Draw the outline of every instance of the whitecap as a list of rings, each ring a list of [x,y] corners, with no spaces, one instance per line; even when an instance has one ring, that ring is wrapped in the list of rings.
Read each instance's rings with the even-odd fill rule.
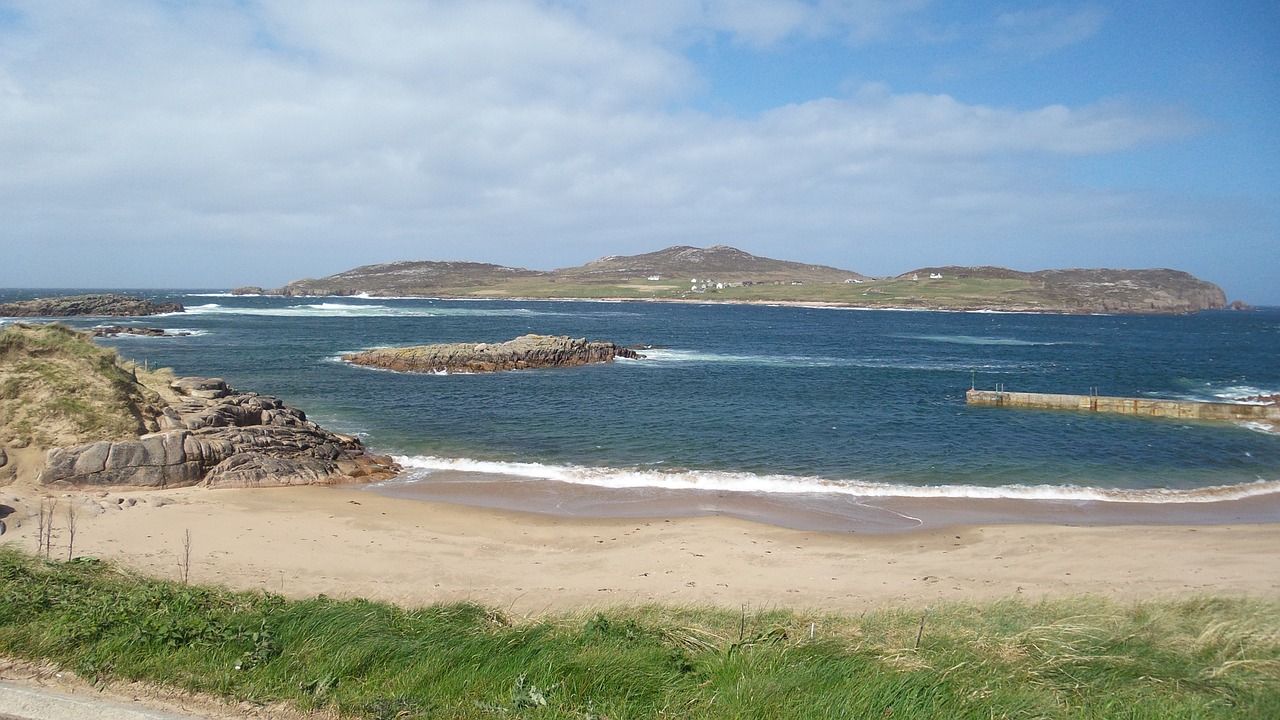
[[[786,475],[763,475],[741,472],[683,470],[673,471],[495,461],[429,456],[399,456],[394,459],[408,470],[396,483],[413,482],[429,478],[432,472],[447,471],[493,475],[620,489],[631,488],[782,494],[834,494],[858,497],[954,498],[959,499],[1003,499],[1145,503],[1149,504],[1222,502],[1280,493],[1280,481],[1264,480],[1249,483],[1190,489],[1149,488],[1145,489],[1126,489],[1063,485],[1006,485],[993,487],[970,485],[913,485],[855,480],[842,480]]]

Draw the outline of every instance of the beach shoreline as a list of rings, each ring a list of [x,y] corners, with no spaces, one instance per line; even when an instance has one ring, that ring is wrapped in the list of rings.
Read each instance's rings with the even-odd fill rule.
[[[152,576],[302,597],[368,598],[413,607],[442,602],[475,601],[523,616],[632,604],[706,605],[854,613],[887,606],[921,607],[943,602],[979,602],[1008,598],[1036,599],[1091,594],[1132,601],[1190,595],[1280,596],[1280,523],[1194,524],[958,524],[887,534],[798,530],[725,516],[622,518],[566,517],[390,497],[360,485],[214,490],[194,487],[173,490],[57,489],[17,483],[0,490],[8,531],[0,540],[35,552],[39,504],[56,502],[52,556],[66,558],[69,537],[67,508],[75,508],[74,556],[94,556]]]

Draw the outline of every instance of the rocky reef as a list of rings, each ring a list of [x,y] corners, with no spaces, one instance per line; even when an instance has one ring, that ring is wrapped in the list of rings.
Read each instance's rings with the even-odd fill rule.
[[[616,357],[638,359],[644,357],[630,349],[613,343],[573,339],[566,336],[550,336],[530,334],[503,343],[455,343],[393,348],[380,348],[343,356],[343,360],[354,364],[404,372],[441,373],[479,373],[538,368],[580,366],[585,364],[610,362]]]
[[[333,433],[308,420],[304,412],[271,397],[235,391],[220,379],[180,378],[171,384],[181,401],[165,406],[155,421],[161,430],[132,440],[101,441],[49,450],[39,481],[46,484],[126,486],[163,488],[201,484],[210,487],[255,487],[373,481],[393,476],[400,469],[390,458],[367,453],[356,437]]]
[[[137,297],[113,294],[90,294],[86,295],[49,297],[0,304],[0,316],[19,317],[121,316],[144,316],[185,311],[180,303],[158,303]]]
[[[117,337],[121,335],[131,335],[147,337],[177,337],[188,336],[192,333],[184,331],[170,332],[160,328],[129,327],[117,325],[95,326],[89,330],[94,336],[102,338]]]

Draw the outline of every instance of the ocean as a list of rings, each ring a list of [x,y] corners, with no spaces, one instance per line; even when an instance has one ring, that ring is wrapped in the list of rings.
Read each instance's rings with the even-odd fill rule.
[[[1138,522],[1185,518],[1187,522],[1280,521],[1280,435],[1255,425],[1182,421],[1055,411],[968,407],[966,389],[995,389],[1221,401],[1280,392],[1280,309],[1173,316],[1095,316],[859,310],[758,305],[421,299],[236,297],[213,292],[145,290],[132,293],[186,304],[186,313],[127,319],[80,318],[66,321],[79,328],[108,323],[163,328],[188,335],[159,338],[128,336],[102,341],[132,359],[187,375],[220,376],[237,389],[278,396],[332,430],[360,435],[371,450],[395,456],[406,469],[400,478],[369,489],[402,497],[576,516],[727,514],[810,529],[883,532],[978,517],[985,521]],[[471,375],[400,374],[341,363],[341,354],[384,345],[504,341],[526,333],[565,335],[646,347],[645,358],[585,367]],[[41,291],[3,291],[0,300],[41,295]]]

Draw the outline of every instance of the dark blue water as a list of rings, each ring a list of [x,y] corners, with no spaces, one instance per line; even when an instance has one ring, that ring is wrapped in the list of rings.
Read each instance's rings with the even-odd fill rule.
[[[374,450],[403,457],[412,477],[428,482],[436,472],[462,470],[594,485],[869,494],[905,491],[958,495],[1095,496],[1097,491],[1183,491],[1280,481],[1280,435],[1244,426],[1078,413],[967,407],[963,395],[972,386],[1027,391],[1219,400],[1280,390],[1280,311],[1202,313],[1194,316],[1079,316],[872,311],[694,304],[271,298],[149,293],[187,304],[186,314],[127,320],[127,324],[193,331],[192,336],[155,339],[129,337],[107,341],[129,358],[191,374],[223,377],[236,388],[279,396],[335,430],[360,433]],[[500,342],[527,333],[561,334],[633,345],[657,345],[647,359],[579,368],[481,375],[398,374],[349,366],[334,359],[344,353],[377,346],[462,341]],[[74,320],[86,328],[102,319]]]

